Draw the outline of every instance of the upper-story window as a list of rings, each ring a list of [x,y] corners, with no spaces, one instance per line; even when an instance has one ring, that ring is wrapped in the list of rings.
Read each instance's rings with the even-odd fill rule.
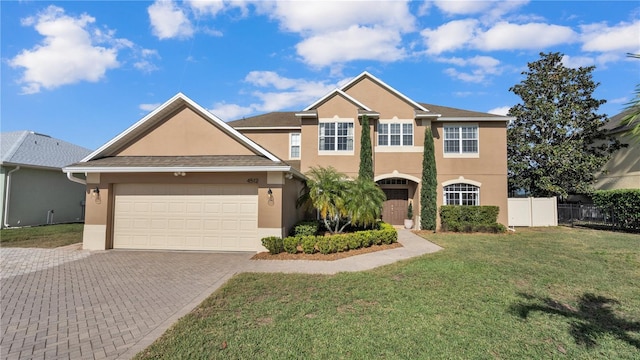
[[[290,159],[298,159],[300,158],[301,148],[301,134],[299,133],[291,133],[290,136],[290,153],[289,155]]]
[[[444,187],[444,203],[447,205],[479,205],[479,187],[471,184],[461,183],[455,183]]]
[[[476,155],[479,153],[478,138],[478,125],[473,125],[466,124],[462,125],[444,125],[444,155],[450,154],[471,155]]]
[[[413,146],[413,123],[384,123],[382,122],[378,124],[378,146]]]
[[[353,122],[319,122],[319,151],[353,151],[354,131]]]

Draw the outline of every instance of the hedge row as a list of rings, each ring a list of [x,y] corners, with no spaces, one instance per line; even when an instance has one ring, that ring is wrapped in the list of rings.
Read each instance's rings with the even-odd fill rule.
[[[497,223],[497,219],[499,212],[499,206],[466,206],[444,205],[440,207],[441,226],[443,231],[464,232],[484,232],[499,233],[507,231],[504,225]]]
[[[619,228],[640,229],[640,189],[622,189],[618,190],[599,190],[594,192],[592,198],[596,206],[610,215],[614,226]]]
[[[304,253],[311,254],[318,252],[322,254],[327,254],[357,249],[367,247],[374,245],[391,244],[397,242],[397,232],[393,226],[385,223],[380,223],[379,230],[369,230],[350,233],[327,236],[307,235],[290,236],[285,238],[275,237],[276,236],[262,238],[262,245],[272,254],[277,254],[285,251],[292,254],[297,253],[299,246]]]

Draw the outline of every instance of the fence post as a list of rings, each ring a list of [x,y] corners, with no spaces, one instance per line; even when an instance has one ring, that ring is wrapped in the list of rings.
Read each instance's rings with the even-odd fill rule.
[[[573,204],[569,204],[570,206],[571,221],[571,225],[572,229],[574,227],[573,210]]]

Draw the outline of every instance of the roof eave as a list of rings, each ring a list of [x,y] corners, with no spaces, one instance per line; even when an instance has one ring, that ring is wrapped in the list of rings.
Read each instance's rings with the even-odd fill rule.
[[[185,172],[197,173],[214,172],[254,172],[277,171],[285,172],[295,170],[291,166],[287,165],[278,166],[277,164],[272,166],[228,166],[206,167],[180,166],[156,167],[106,167],[72,166],[63,168],[62,171],[66,173],[152,173],[162,173]]]

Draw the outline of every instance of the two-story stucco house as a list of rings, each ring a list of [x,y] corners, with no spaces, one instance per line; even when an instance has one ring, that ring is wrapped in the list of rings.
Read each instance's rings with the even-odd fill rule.
[[[351,177],[357,176],[360,156],[361,119],[365,115],[369,117],[375,180],[387,195],[382,218],[392,224],[401,224],[406,214],[408,202],[412,202],[415,214],[420,214],[420,193],[425,127],[431,127],[434,139],[438,178],[438,204],[477,205],[495,205],[500,207],[499,223],[507,224],[507,178],[506,135],[507,117],[416,102],[365,71],[341,88],[335,90],[298,112],[276,112],[226,123],[182,94],[177,95],[78,163],[63,169],[72,176],[77,173],[86,174],[87,194],[84,247],[88,249],[128,248],[147,249],[232,250],[263,251],[260,239],[268,235],[284,236],[303,215],[294,205],[304,180],[304,172],[315,166],[331,166]]]

